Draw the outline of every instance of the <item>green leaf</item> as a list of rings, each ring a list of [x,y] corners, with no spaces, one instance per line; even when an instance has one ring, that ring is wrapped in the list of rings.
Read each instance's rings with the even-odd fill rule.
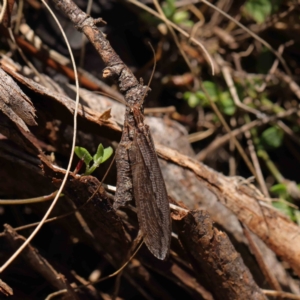
[[[186,11],[178,11],[174,13],[173,18],[172,18],[175,23],[177,24],[181,24],[183,22],[188,20],[189,18],[189,13]]]
[[[100,143],[98,146],[97,151],[93,157],[94,163],[95,165],[95,163],[99,166],[102,160],[104,152],[104,148],[102,144]]]
[[[166,17],[170,19],[173,15],[175,12],[176,11],[175,0],[168,0],[164,2],[162,6],[162,9]]]
[[[112,147],[108,147],[104,149],[101,143],[98,147],[97,152],[94,156],[94,163],[92,167],[99,167],[100,164],[104,162],[112,155],[113,151]]]
[[[270,189],[271,192],[276,194],[279,195],[286,194],[287,192],[287,188],[285,184],[281,183],[279,184],[273,185]]]
[[[182,26],[188,27],[192,27],[194,24],[195,23],[191,20],[185,20],[180,23]]]
[[[113,153],[113,149],[112,147],[108,147],[104,149],[104,155],[103,153],[102,163],[106,161],[106,160],[110,158]]]
[[[104,162],[112,155],[113,151],[112,147],[103,148],[102,144],[101,143],[98,147],[96,154],[94,156],[94,162],[92,166],[88,169],[86,170],[85,175],[89,175],[93,173],[99,166],[100,164]]]
[[[210,81],[204,81],[203,84],[204,88],[208,94],[212,101],[217,102],[220,107],[225,114],[229,115],[233,115],[236,111],[236,107],[228,91],[222,92],[221,92],[216,84]],[[209,106],[210,102],[206,95],[203,91],[198,91],[194,93],[190,92],[185,92],[183,96],[184,99],[188,101],[189,106],[193,108],[199,105],[203,107],[205,107]]]
[[[200,103],[199,99],[196,95],[195,93],[190,93],[188,98],[187,99],[188,105],[192,108],[193,108],[199,105]]]
[[[271,14],[272,10],[272,0],[248,0],[245,5],[245,10],[247,14],[251,17],[258,23],[263,23],[270,14]]]
[[[287,203],[282,200],[277,201],[273,202],[272,201],[273,206],[289,217],[292,220],[294,220],[294,217],[293,210]]]
[[[295,210],[294,213],[296,223],[297,221],[298,226],[300,226],[300,211],[299,210]]]
[[[275,104],[264,95],[262,95],[261,100],[262,105],[264,106],[268,109],[277,114],[285,111],[280,105],[276,104]]]
[[[203,107],[208,107],[210,105],[209,101],[203,91],[198,91],[195,93],[200,102],[200,105]]]
[[[261,23],[265,21],[267,17],[268,17],[273,13],[277,11],[278,11],[279,7],[282,2],[282,0],[248,0],[245,5],[244,8],[245,12],[254,19],[257,23]]]
[[[190,96],[192,93],[190,91],[186,91],[185,93],[184,91],[183,98],[186,100],[188,100]]]
[[[205,81],[204,80],[203,85],[209,95],[212,99],[213,101],[217,101],[217,100],[219,96],[219,90],[216,84],[210,81]]]
[[[261,141],[262,143],[270,148],[277,148],[281,146],[283,141],[284,134],[282,130],[277,126],[272,126],[265,130],[261,135]]]
[[[230,116],[234,114],[236,110],[236,107],[233,100],[231,98],[229,92],[223,92],[220,96],[219,104],[220,104],[222,110],[226,115],[230,115]]]
[[[87,168],[89,167],[89,165],[93,158],[92,157],[88,151],[88,150],[83,147],[80,147],[76,146],[74,152],[75,150],[75,154],[79,157],[79,159],[83,160]]]
[[[113,151],[112,147],[108,147],[104,149],[103,145],[101,144],[100,143],[95,154],[93,157],[90,154],[86,148],[76,146],[75,149],[75,153],[79,158],[83,160],[86,166],[86,170],[84,174],[84,175],[88,175],[92,174],[99,165],[105,161],[112,155]],[[89,163],[93,160],[94,161],[93,165],[90,167]]]

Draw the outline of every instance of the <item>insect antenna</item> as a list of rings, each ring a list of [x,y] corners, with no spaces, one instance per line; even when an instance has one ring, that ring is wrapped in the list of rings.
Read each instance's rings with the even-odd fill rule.
[[[151,49],[153,53],[153,60],[154,62],[150,78],[147,85],[147,88],[142,99],[141,104],[141,106],[144,102],[144,100],[150,87],[150,85],[152,81],[155,71],[156,67],[156,58],[155,51],[151,43],[149,41],[148,44]]]

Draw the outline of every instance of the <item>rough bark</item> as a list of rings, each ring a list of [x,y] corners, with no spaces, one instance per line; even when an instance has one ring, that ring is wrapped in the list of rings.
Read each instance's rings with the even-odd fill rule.
[[[250,272],[244,264],[240,254],[236,252],[227,235],[214,227],[212,221],[207,213],[203,211],[190,211],[183,219],[177,222],[179,227],[179,237],[186,251],[192,265],[201,283],[214,295],[215,299],[229,299],[233,300],[248,299],[262,300],[266,298],[254,281]]]

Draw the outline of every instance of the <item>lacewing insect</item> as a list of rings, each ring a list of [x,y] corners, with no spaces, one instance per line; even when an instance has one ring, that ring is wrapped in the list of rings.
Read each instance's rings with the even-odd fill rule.
[[[145,244],[153,255],[158,258],[163,260],[169,254],[171,235],[171,224],[169,204],[165,183],[161,172],[150,131],[148,125],[144,124],[144,117],[141,103],[127,106],[126,110],[124,126],[122,137],[116,153],[117,175],[117,188],[115,197],[114,208],[116,209],[134,198],[136,203],[139,225],[144,237]]]

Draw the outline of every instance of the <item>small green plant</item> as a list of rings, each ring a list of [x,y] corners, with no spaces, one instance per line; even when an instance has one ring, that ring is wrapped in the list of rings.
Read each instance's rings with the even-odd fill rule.
[[[300,211],[293,206],[288,203],[293,203],[293,199],[292,198],[289,194],[287,186],[285,183],[280,183],[272,186],[270,189],[271,192],[278,196],[279,200],[274,202],[273,201],[273,206],[289,217],[292,221],[297,222],[298,226],[300,223]],[[297,184],[298,188],[300,188],[299,184],[298,186]]]
[[[84,175],[88,175],[92,174],[99,165],[109,159],[113,152],[113,151],[112,147],[110,147],[104,148],[102,144],[99,144],[99,145],[96,152],[93,156],[90,154],[88,150],[83,147],[80,147],[76,146],[75,149],[75,154],[79,157],[81,161],[83,161],[86,167],[86,169]],[[93,161],[93,163],[91,167],[90,164],[92,161]]]
[[[248,15],[254,19],[257,23],[263,23],[270,15],[278,10],[280,4],[281,4],[282,0],[248,0],[245,4],[244,9],[247,14]]]
[[[189,27],[192,27],[194,23],[194,22],[189,19],[190,17],[189,13],[187,11],[183,10],[177,10],[176,6],[175,5],[175,0],[167,0],[163,3],[162,7],[163,11],[167,18],[177,24],[182,25]]]
[[[210,81],[204,81],[203,84],[212,101],[216,102],[220,109],[223,113],[230,116],[234,114],[236,110],[236,107],[232,99],[228,90],[224,91],[221,91],[216,84]],[[207,107],[210,105],[209,102],[204,92],[200,91],[195,92],[195,93],[189,91],[184,93],[184,98],[188,103],[191,108],[195,107],[199,105],[203,107]]]
[[[284,136],[284,133],[282,129],[275,125],[276,126],[272,126],[263,131],[261,135],[260,141],[265,148],[268,149],[274,149],[279,148],[282,144]]]

